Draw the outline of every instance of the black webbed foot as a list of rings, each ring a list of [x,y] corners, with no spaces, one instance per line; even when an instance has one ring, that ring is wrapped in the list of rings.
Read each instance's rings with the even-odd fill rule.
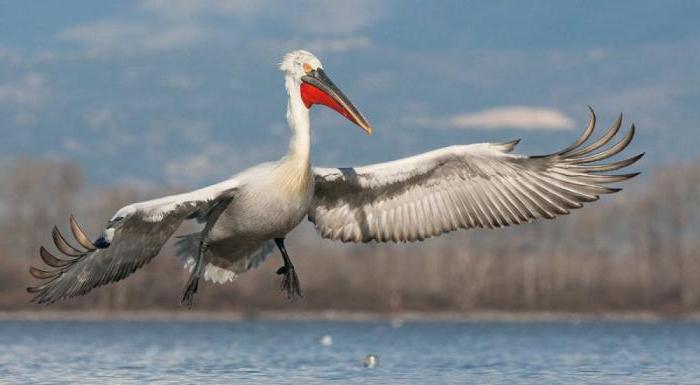
[[[182,299],[180,303],[181,306],[187,306],[188,308],[192,308],[194,301],[194,296],[197,291],[198,287],[198,283],[201,277],[204,263],[203,261],[204,255],[208,247],[208,243],[205,241],[200,241],[200,244],[198,256],[195,262],[195,265],[190,275],[184,291]]]
[[[284,275],[280,284],[280,290],[286,292],[288,300],[293,300],[296,296],[303,297],[300,286],[300,282],[297,274],[295,270],[293,265],[290,266],[286,265],[281,267],[277,270],[277,274]]]
[[[303,297],[300,286],[300,282],[290,258],[284,245],[284,238],[276,238],[275,241],[283,257],[284,265],[278,269],[276,273],[283,276],[280,286],[280,289],[286,293],[289,300],[292,300],[296,297]]]
[[[192,308],[194,301],[194,296],[197,291],[198,287],[199,277],[194,277],[194,274],[192,274],[189,279],[184,292],[182,299],[180,303],[181,306],[187,306],[188,308]]]

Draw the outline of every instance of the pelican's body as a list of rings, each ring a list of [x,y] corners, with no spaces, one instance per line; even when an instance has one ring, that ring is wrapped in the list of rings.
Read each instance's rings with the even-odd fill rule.
[[[310,170],[307,164],[306,175],[290,176],[283,171],[290,166],[283,160],[278,163],[266,164],[262,167],[257,167],[251,170],[269,176],[268,178],[257,177],[251,173],[245,173],[235,178],[241,184],[235,195],[235,199],[228,204],[210,231],[211,246],[238,240],[245,241],[253,240],[261,242],[283,237],[300,223],[307,214],[313,195],[313,179],[309,176]],[[282,181],[286,181],[287,185],[281,188]]]
[[[284,237],[306,217],[314,224],[322,237],[345,242],[401,242],[418,241],[450,231],[477,227],[494,228],[524,223],[539,218],[551,219],[596,200],[599,195],[620,191],[603,185],[629,179],[637,174],[608,175],[603,173],[627,167],[642,156],[604,164],[599,163],[623,150],[633,139],[634,125],[618,143],[601,150],[619,131],[622,116],[599,140],[586,144],[595,127],[595,116],[592,111],[589,126],[575,143],[562,151],[542,156],[526,156],[511,153],[517,142],[457,145],[390,162],[356,168],[317,168],[310,165],[310,106],[321,103],[335,110],[370,134],[373,128],[348,99],[326,76],[319,60],[307,51],[295,51],[286,55],[281,65],[288,97],[287,118],[292,134],[288,152],[279,161],[261,164],[244,171],[225,181],[194,191],[127,205],[118,211],[109,221],[101,236],[92,243],[71,215],[70,227],[78,246],[72,245],[54,226],[53,239],[56,246],[67,258],[57,258],[42,247],[40,253],[41,259],[55,270],[30,269],[33,276],[47,281],[27,290],[37,294],[33,301],[48,303],[86,293],[96,287],[124,278],[151,260],[184,220],[194,219],[205,225],[201,231],[179,237],[177,243],[178,253],[191,273],[181,301],[191,305],[200,278],[223,283],[258,265],[277,245],[285,263],[277,272],[283,275],[282,287],[290,298],[301,293],[298,277],[284,244]]]
[[[310,161],[310,127],[309,108],[305,105],[300,88],[302,75],[297,74],[298,67],[295,63],[312,63],[315,68],[320,68],[320,62],[303,54],[289,54],[281,66],[285,74],[285,87],[288,94],[287,119],[292,132],[288,153],[278,161],[259,165],[245,171],[233,177],[228,186],[236,186],[230,193],[234,198],[221,203],[220,214],[207,216],[205,230],[185,237],[179,242],[179,253],[186,261],[187,266],[197,269],[197,252],[203,251],[199,241],[205,238],[206,250],[200,260],[205,278],[221,283],[232,280],[239,274],[260,263],[273,248],[275,239],[284,255],[285,267],[292,269],[283,284],[290,294],[301,294],[296,275],[281,240],[304,219],[308,212],[314,193],[314,183]]]
[[[259,165],[243,172],[232,179],[237,186],[234,194],[235,198],[228,202],[219,217],[205,219],[211,228],[208,232],[208,249],[204,259],[210,263],[205,267],[204,277],[220,283],[234,279],[236,275],[245,272],[251,264],[256,265],[274,248],[273,239],[283,238],[303,220],[307,214],[313,195],[313,182],[309,163],[292,159],[284,158],[277,162]],[[202,234],[198,232],[184,238],[178,243],[180,255],[189,258],[194,258]]]

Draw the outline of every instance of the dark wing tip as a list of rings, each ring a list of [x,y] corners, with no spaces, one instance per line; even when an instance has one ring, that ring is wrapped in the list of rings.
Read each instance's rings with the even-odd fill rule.
[[[29,269],[30,274],[34,277],[38,279],[47,279],[55,277],[58,273],[57,271],[48,271],[42,270],[33,266],[30,266]]]
[[[75,219],[72,213],[69,218],[69,223],[74,236],[77,242],[84,247],[89,251],[93,251],[97,248],[88,237],[79,225]]]
[[[52,230],[52,237],[55,245],[59,250],[63,254],[70,257],[77,257],[85,253],[86,251],[80,250],[68,243],[64,237],[59,230],[57,226],[54,226]]]
[[[60,232],[57,226],[54,226],[52,230],[52,238],[58,250],[69,258],[65,259],[58,258],[49,252],[44,246],[40,246],[39,251],[40,258],[46,265],[55,269],[48,271],[31,266],[30,265],[29,272],[34,278],[42,280],[47,280],[35,286],[25,288],[30,293],[38,293],[31,301],[32,303],[47,304],[53,303],[57,300],[66,297],[63,295],[49,294],[51,289],[56,283],[58,279],[76,263],[92,252],[96,250],[95,246],[87,237],[76,221],[73,215],[70,215],[69,220],[70,227],[76,241],[88,250],[80,250],[69,244]]]
[[[502,152],[508,153],[514,150],[515,147],[520,143],[521,139],[519,138],[514,140],[506,142],[497,143],[497,145]]]
[[[595,130],[596,122],[597,118],[593,109],[589,104],[588,107],[590,114],[589,121],[587,126],[582,132],[575,142],[570,145],[562,150],[552,153],[544,155],[540,155],[530,156],[530,158],[545,158],[557,156],[565,156],[570,153],[578,149],[581,145],[587,141]]]
[[[643,152],[630,158],[631,163],[629,164],[632,164],[638,161],[644,157],[646,153],[647,152]]]
[[[610,128],[599,138],[589,141],[595,125],[595,115],[592,108],[588,105],[591,115],[588,126],[575,142],[565,149],[554,154],[529,158],[546,158],[545,167],[539,171],[544,173],[544,178],[553,183],[551,187],[562,193],[573,191],[576,195],[573,199],[579,202],[592,202],[599,199],[599,194],[612,194],[624,190],[619,187],[607,187],[606,184],[622,182],[638,176],[641,172],[634,172],[619,174],[604,174],[611,171],[623,169],[633,164],[643,157],[646,153],[641,153],[627,159],[596,163],[608,159],[626,149],[635,135],[636,127],[633,123],[624,134],[619,131],[622,124],[623,114],[619,114]],[[616,137],[620,139],[608,146]]]

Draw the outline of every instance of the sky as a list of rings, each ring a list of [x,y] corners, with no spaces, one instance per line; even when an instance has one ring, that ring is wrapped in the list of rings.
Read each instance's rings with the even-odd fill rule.
[[[700,119],[700,1],[444,1],[440,2],[369,0],[335,2],[315,0],[234,0],[44,1],[0,1],[0,160],[6,163],[25,156],[74,162],[84,167],[87,184],[100,186],[127,182],[192,187],[215,182],[257,163],[277,159],[285,153],[290,136],[285,117],[286,97],[278,64],[285,52],[304,48],[319,56],[329,77],[348,95],[376,129],[370,137],[331,110],[315,106],[312,111],[313,163],[325,166],[351,166],[389,160],[448,145],[522,138],[518,151],[527,154],[550,153],[573,141],[588,122],[588,104],[597,111],[600,125],[606,127],[623,111],[626,123],[635,122],[639,133],[628,154],[648,153],[639,166],[641,170],[699,160],[697,123]]]

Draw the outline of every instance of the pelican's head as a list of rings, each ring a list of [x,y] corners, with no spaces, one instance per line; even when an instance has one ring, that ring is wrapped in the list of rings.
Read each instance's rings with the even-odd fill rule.
[[[352,103],[325,74],[322,64],[314,55],[307,51],[301,50],[296,50],[285,55],[280,68],[287,76],[292,78],[299,87],[302,100],[307,108],[311,108],[313,104],[323,104],[333,109],[361,128],[369,134],[373,131],[372,127]]]

